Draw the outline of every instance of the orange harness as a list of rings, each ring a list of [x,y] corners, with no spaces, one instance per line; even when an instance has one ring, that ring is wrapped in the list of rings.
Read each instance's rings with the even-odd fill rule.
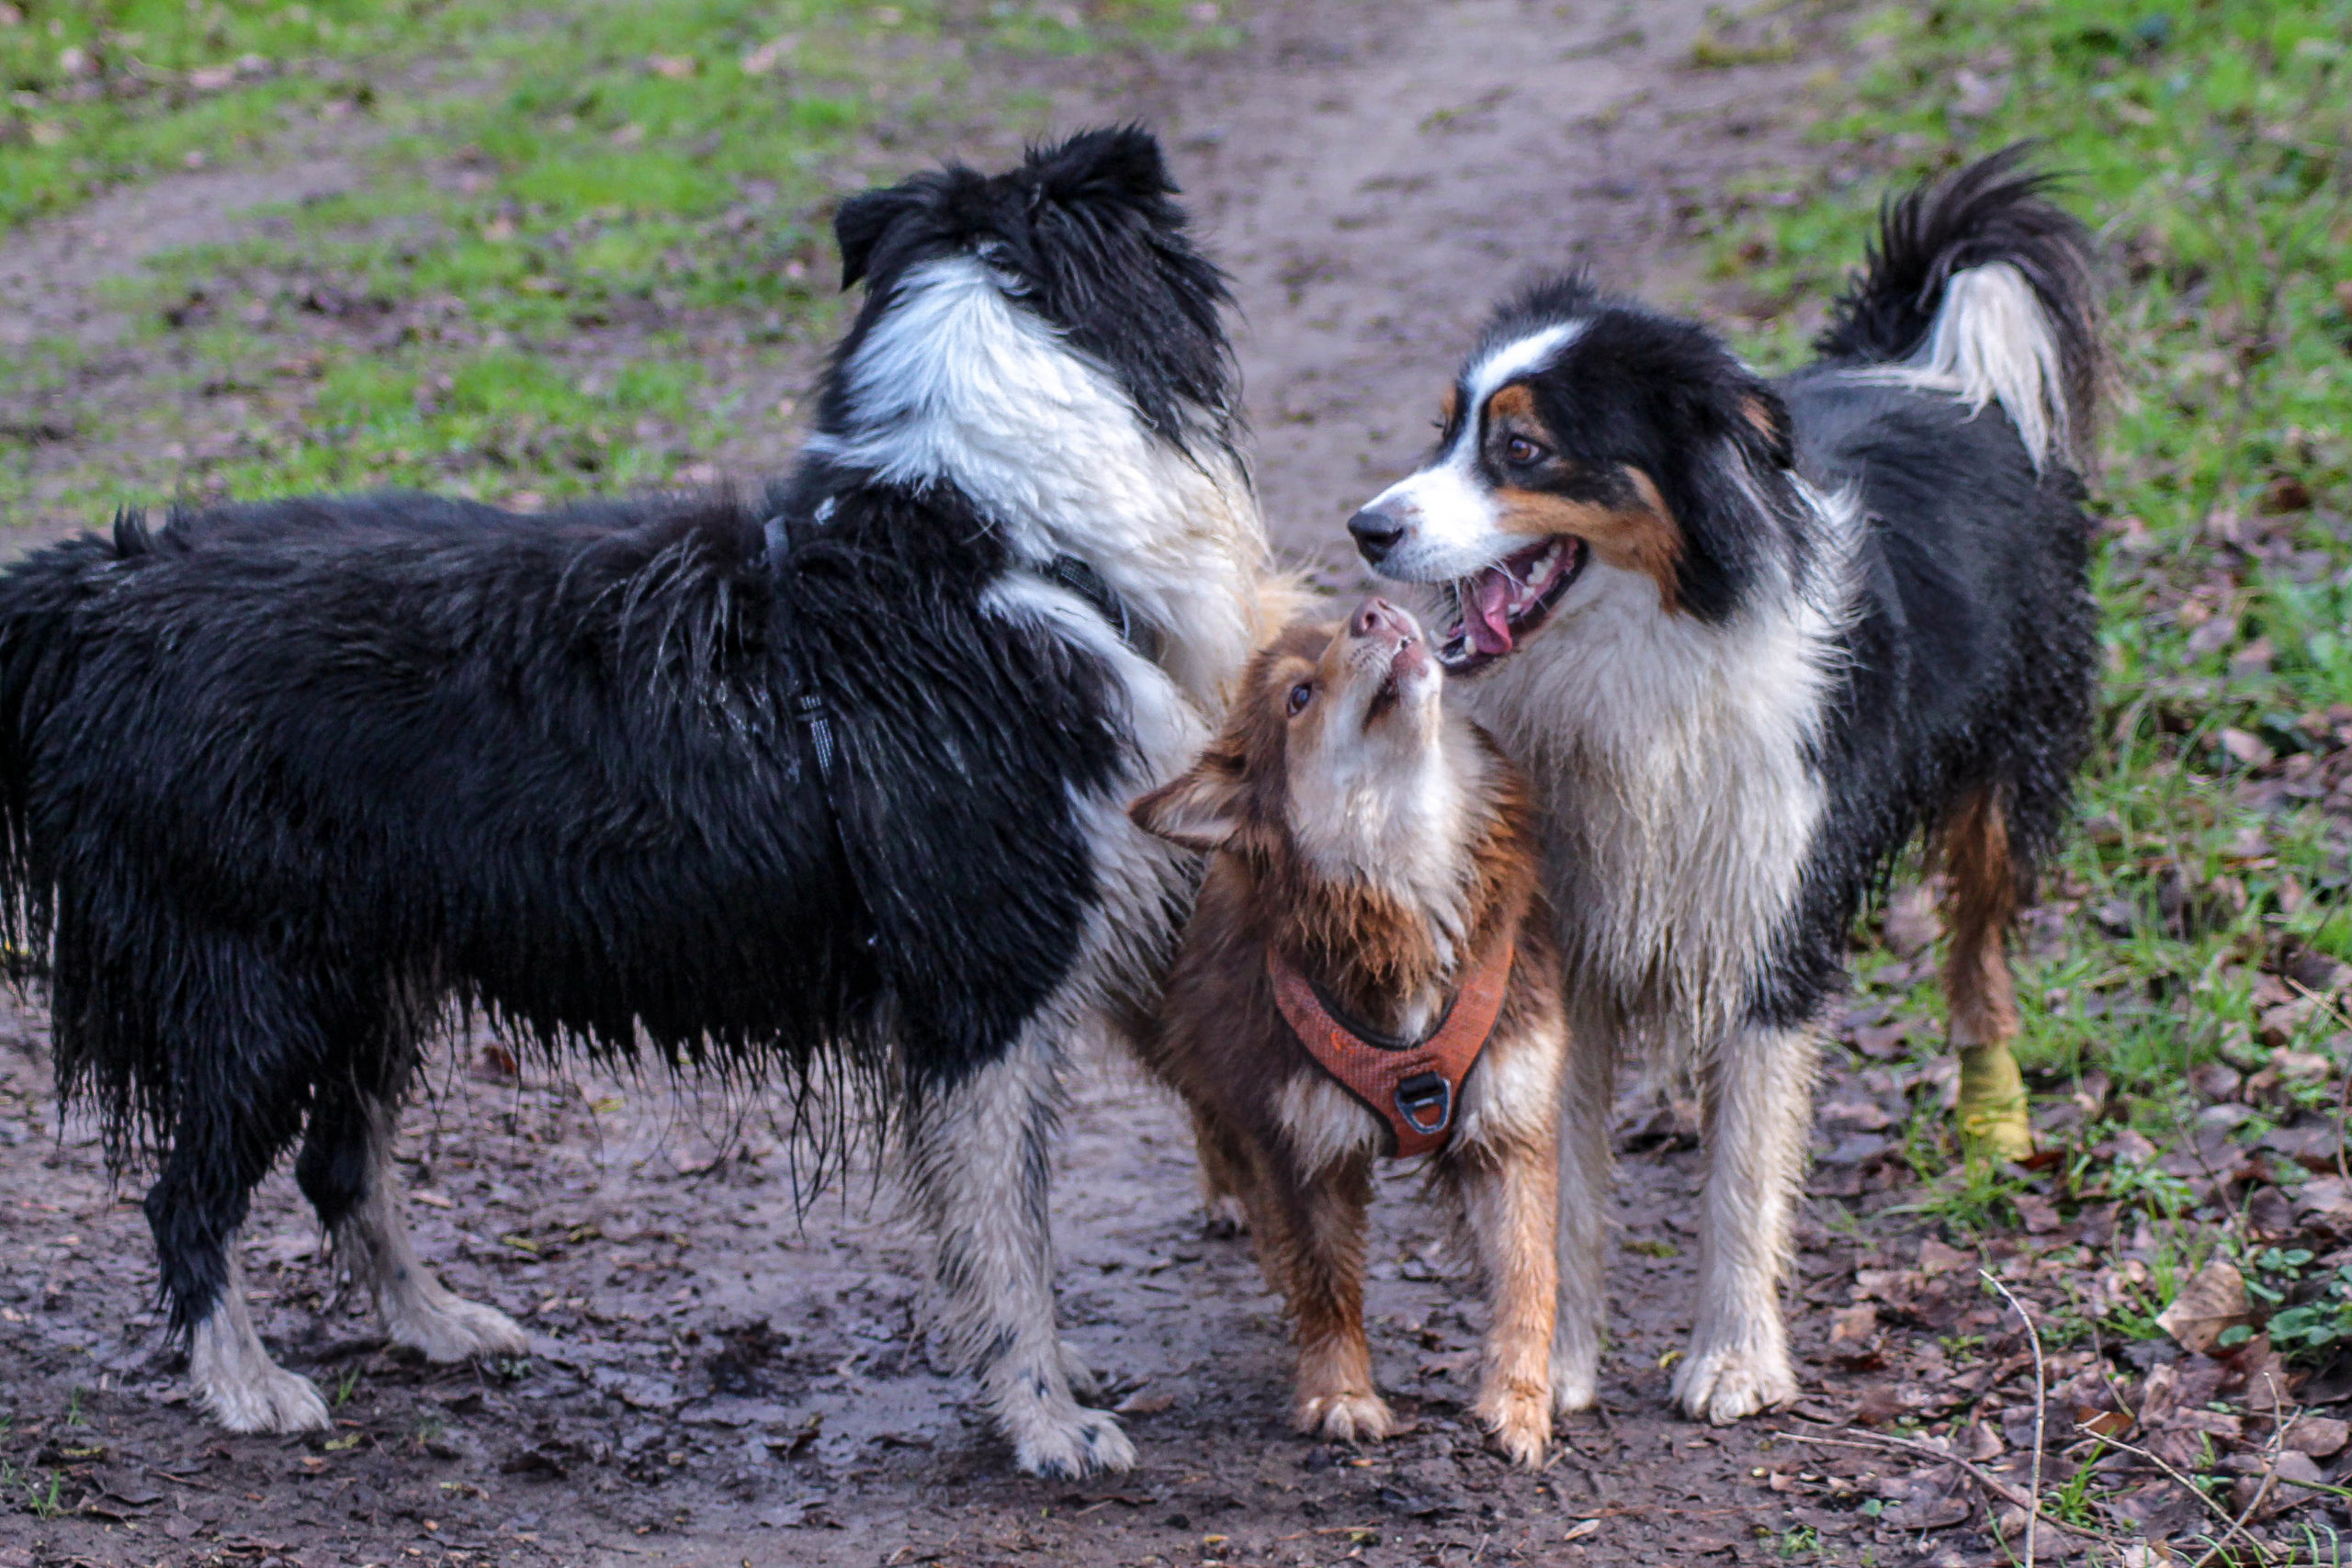
[[[1442,1148],[1451,1137],[1462,1083],[1483,1052],[1501,1011],[1515,953],[1514,933],[1507,929],[1478,956],[1438,1028],[1419,1043],[1375,1043],[1340,1022],[1313,983],[1274,947],[1268,947],[1267,962],[1277,1004],[1295,1037],[1322,1068],[1387,1124],[1393,1139],[1389,1157],[1409,1157]]]

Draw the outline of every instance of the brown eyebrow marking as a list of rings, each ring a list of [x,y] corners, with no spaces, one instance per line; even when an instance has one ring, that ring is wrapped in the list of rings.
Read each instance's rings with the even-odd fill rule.
[[[1452,429],[1458,413],[1460,405],[1459,389],[1450,385],[1442,395],[1441,410],[1441,428]]]
[[[1491,395],[1486,405],[1487,421],[1510,418],[1532,427],[1534,432],[1549,439],[1552,434],[1537,409],[1533,390],[1523,383],[1513,383],[1500,389]]]

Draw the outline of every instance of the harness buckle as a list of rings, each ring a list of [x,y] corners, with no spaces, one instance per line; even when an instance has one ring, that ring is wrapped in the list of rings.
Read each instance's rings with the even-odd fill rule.
[[[1445,1077],[1435,1072],[1424,1072],[1405,1078],[1396,1085],[1395,1098],[1397,1111],[1414,1130],[1427,1136],[1444,1133],[1452,1120],[1454,1091]]]

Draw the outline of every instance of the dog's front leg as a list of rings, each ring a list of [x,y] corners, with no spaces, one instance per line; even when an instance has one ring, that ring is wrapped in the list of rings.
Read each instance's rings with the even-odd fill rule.
[[[1064,1479],[1133,1467],[1136,1452],[1112,1415],[1081,1407],[1071,1390],[1068,1355],[1056,1330],[1048,1201],[1053,1134],[1062,1105],[1064,1051],[1057,1032],[1035,1020],[1004,1055],[950,1088],[929,1089],[910,1138],[908,1171],[912,1201],[935,1240],[935,1277],[943,1300],[941,1330],[960,1362],[977,1367],[989,1412],[1013,1448],[1019,1467],[1032,1474]]]
[[[1567,1034],[1567,1065],[1557,1148],[1557,1303],[1549,1372],[1554,1409],[1562,1414],[1591,1408],[1598,1403],[1598,1378],[1606,1305],[1607,1247],[1613,1161],[1610,1125],[1614,1105],[1616,1073],[1615,1021],[1589,1012],[1578,1017]]]
[[[1394,1416],[1374,1388],[1363,1311],[1365,1220],[1371,1196],[1370,1156],[1356,1153],[1345,1154],[1309,1175],[1301,1171],[1289,1150],[1265,1150],[1264,1178],[1248,1196],[1252,1227],[1269,1280],[1283,1291],[1299,1349],[1293,1422],[1304,1433],[1346,1441],[1384,1439],[1395,1427]]]
[[[1457,1177],[1465,1224],[1473,1240],[1489,1296],[1492,1321],[1486,1341],[1482,1386],[1474,1412],[1511,1460],[1531,1469],[1541,1465],[1552,1428],[1551,1361],[1559,1269],[1555,1241],[1560,1168],[1550,1137],[1529,1136],[1498,1147],[1463,1150]]]
[[[1718,1045],[1704,1067],[1703,1111],[1708,1165],[1701,1232],[1700,1297],[1690,1346],[1678,1370],[1673,1390],[1689,1416],[1722,1425],[1793,1399],[1797,1393],[1778,1294],[1787,1265],[1810,1128],[1809,1104],[1818,1047],[1812,1028],[1783,1029],[1751,1023],[1736,1029]]]

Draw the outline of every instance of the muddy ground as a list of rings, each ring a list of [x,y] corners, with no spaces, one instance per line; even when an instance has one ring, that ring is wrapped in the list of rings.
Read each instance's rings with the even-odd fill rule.
[[[1993,1561],[1985,1505],[1951,1466],[1877,1450],[1801,1445],[1775,1429],[1861,1439],[1899,1411],[1924,1424],[1968,1398],[1964,1452],[2022,1483],[2024,1344],[1951,1249],[1879,1209],[1893,1203],[1883,1107],[1939,1089],[1841,1050],[1824,1094],[1821,1172],[1791,1299],[1809,1397],[1794,1413],[1712,1431],[1671,1414],[1666,1363],[1687,1332],[1698,1158],[1684,1114],[1627,1101],[1604,1409],[1575,1420],[1544,1473],[1517,1474],[1486,1450],[1465,1413],[1481,1314],[1452,1280],[1408,1180],[1383,1189],[1370,1306],[1378,1371],[1409,1429],[1363,1453],[1302,1440],[1285,1426],[1287,1350],[1245,1243],[1204,1236],[1179,1115],[1113,1066],[1091,1071],[1072,1111],[1057,1203],[1068,1330],[1111,1382],[1144,1457],[1136,1472],[1071,1485],[1016,1478],[961,1380],[926,1360],[918,1253],[861,1180],[797,1211],[790,1159],[768,1111],[642,1084],[525,1070],[479,1038],[452,1043],[401,1140],[414,1227],[452,1288],[514,1314],[535,1336],[526,1362],[434,1370],[386,1352],[333,1284],[290,1179],[265,1190],[244,1244],[264,1335],[336,1401],[331,1438],[225,1438],[189,1410],[149,1302],[152,1261],[135,1193],[110,1190],[89,1128],[56,1130],[38,1007],[0,1017],[0,1274],[1,1568],[55,1563],[662,1563],[1556,1562],[1696,1560]],[[1732,310],[1738,300],[1699,278],[1683,221],[1701,192],[1759,165],[1823,155],[1797,137],[1804,78],[1842,63],[1826,28],[1788,62],[1691,70],[1702,4],[1329,3],[1264,6],[1237,55],[1046,78],[1060,118],[1143,111],[1167,133],[1213,247],[1236,275],[1245,321],[1240,339],[1267,512],[1286,556],[1347,585],[1340,522],[1419,449],[1445,376],[1491,297],[1531,269],[1585,260],[1609,282]],[[2091,1219],[2058,1225],[1991,1245],[2020,1281],[2061,1259]],[[1943,1393],[1939,1345],[1973,1336],[1982,1369]],[[1871,1291],[1899,1306],[1853,1315]],[[2052,1534],[2043,1561],[2084,1544]]]

